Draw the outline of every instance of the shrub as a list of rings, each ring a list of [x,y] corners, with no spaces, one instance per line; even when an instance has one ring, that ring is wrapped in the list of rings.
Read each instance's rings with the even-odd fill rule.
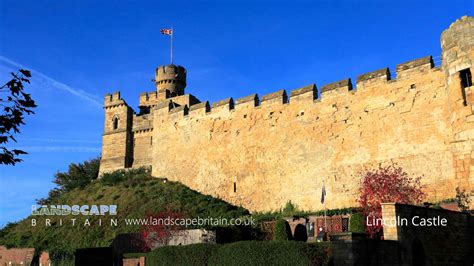
[[[52,265],[59,265],[63,266],[70,265],[74,265],[74,252],[68,249],[60,248],[53,248],[48,251]]]
[[[357,212],[353,212],[350,218],[350,223],[349,228],[351,232],[358,233],[365,233],[366,231],[366,222],[363,213]]]
[[[124,182],[125,187],[134,187],[140,183],[151,178],[149,171],[145,168],[137,168],[139,169],[119,170],[115,171],[106,173],[104,173],[100,179],[102,183],[109,186],[113,186],[119,183]]]
[[[146,254],[146,264],[151,266],[168,265],[207,265],[209,259],[219,246],[220,245],[214,244],[191,244],[193,245],[179,246],[166,246],[158,248],[155,250]]]
[[[63,191],[70,191],[76,188],[82,188],[88,184],[93,180],[97,179],[99,172],[100,158],[93,158],[95,159],[88,160],[78,164],[72,163],[69,166],[68,171],[63,173],[59,172],[55,174],[55,178],[53,182],[59,186]]]
[[[275,232],[273,238],[273,240],[278,241],[287,241],[292,239],[291,229],[289,223],[285,220],[281,219],[277,221],[275,225]]]
[[[251,241],[243,241],[222,245],[211,257],[207,265],[326,265],[328,262],[328,250],[327,245],[313,244],[309,244],[301,242],[291,241],[285,242]]]
[[[290,216],[293,215],[298,212],[298,209],[296,205],[291,202],[291,200],[285,204],[285,206],[282,211],[283,214],[286,215]]]
[[[469,210],[470,202],[469,193],[466,193],[466,190],[462,189],[461,189],[458,187],[456,187],[456,201],[458,205],[458,208],[463,212],[468,212]]]
[[[49,192],[48,197],[37,200],[37,204],[44,205],[50,204],[56,199],[64,193],[72,190],[78,188],[83,188],[97,178],[99,173],[100,157],[98,157],[93,159],[84,161],[83,163],[71,163],[68,168],[68,172],[57,172],[53,181],[58,187],[54,188]]]
[[[234,242],[255,239],[253,238],[261,232],[259,230],[250,226],[221,226],[217,227],[209,227],[208,229],[216,232],[216,242],[221,244]]]
[[[125,177],[126,171],[124,170],[119,170],[112,172],[104,173],[100,179],[101,182],[106,185],[115,185],[115,184],[123,181]]]
[[[327,265],[329,262],[329,251],[330,247],[328,243],[314,243],[310,244],[301,242],[291,241],[284,242],[252,241],[242,241],[223,245],[215,244],[196,244],[185,246],[167,246],[159,248],[147,254],[146,257],[147,265]]]

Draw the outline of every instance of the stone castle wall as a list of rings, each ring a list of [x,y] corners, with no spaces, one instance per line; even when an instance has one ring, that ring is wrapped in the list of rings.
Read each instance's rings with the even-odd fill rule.
[[[376,166],[380,163],[397,162],[412,175],[424,175],[423,181],[433,199],[452,197],[457,185],[454,179],[453,157],[450,148],[451,131],[443,71],[438,68],[432,68],[428,57],[424,64],[398,72],[397,76],[403,77],[396,80],[388,80],[386,75],[358,81],[356,90],[350,91],[347,82],[324,87],[321,98],[314,100],[316,93],[312,86],[293,92],[287,104],[284,91],[262,97],[260,106],[255,106],[253,101],[236,104],[232,110],[229,101],[206,112],[202,109],[190,111],[185,117],[184,111],[170,114],[155,112],[153,138],[162,141],[152,149],[152,167],[154,176],[162,176],[179,181],[201,192],[217,196],[235,204],[257,211],[280,209],[289,199],[303,209],[321,209],[320,197],[323,179],[326,185],[328,209],[355,206],[361,171],[368,166]]]
[[[326,208],[354,207],[362,170],[380,164],[398,163],[411,175],[420,176],[431,201],[455,197],[455,187],[461,187],[471,191],[474,177],[474,157],[471,153],[474,142],[474,124],[471,92],[474,86],[462,87],[459,72],[468,68],[473,72],[474,45],[473,18],[464,17],[443,33],[443,65],[435,68],[431,56],[397,65],[396,78],[392,78],[388,69],[383,69],[359,76],[353,89],[351,80],[344,80],[323,86],[319,95],[314,84],[288,93],[283,90],[260,97],[253,95],[235,100],[229,98],[212,104],[201,102],[191,95],[164,98],[159,101],[147,94],[141,97],[141,108],[149,105],[149,113],[129,115],[129,106],[114,103],[114,110],[106,106],[106,117],[101,172],[127,167],[151,166],[153,175],[181,182],[195,190],[218,197],[237,205],[241,205],[253,211],[265,211],[279,209],[290,200],[301,208],[307,210],[317,210],[323,207],[320,202],[322,184],[325,183],[327,194]],[[130,135],[110,128],[114,116],[120,116]]]

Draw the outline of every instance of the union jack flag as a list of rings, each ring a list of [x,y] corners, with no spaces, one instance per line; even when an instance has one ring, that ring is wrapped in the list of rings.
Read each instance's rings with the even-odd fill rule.
[[[321,204],[324,204],[325,200],[326,192],[324,181],[323,184],[321,192],[322,193],[321,196]]]
[[[173,30],[171,29],[161,29],[160,31],[163,35],[167,35],[171,36],[173,34]]]

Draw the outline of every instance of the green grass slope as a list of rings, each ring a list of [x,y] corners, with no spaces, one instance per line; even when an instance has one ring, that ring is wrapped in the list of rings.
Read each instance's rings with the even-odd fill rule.
[[[45,250],[62,254],[71,254],[76,248],[108,246],[118,233],[137,232],[141,229],[136,225],[126,225],[123,219],[128,218],[143,218],[147,214],[168,211],[184,213],[186,217],[217,217],[236,218],[248,214],[247,210],[233,206],[221,200],[201,194],[186,187],[179,183],[167,181],[163,179],[151,177],[147,171],[142,169],[129,171],[119,171],[98,180],[94,180],[82,187],[70,190],[52,199],[51,204],[86,205],[113,204],[117,205],[117,216],[111,216],[84,216],[80,215],[72,216],[30,216],[20,222],[8,225],[0,231],[0,245],[5,245],[9,247],[34,247],[38,250]],[[110,218],[117,218],[118,226],[110,226]],[[45,226],[45,218],[51,219],[51,226]],[[37,219],[37,225],[32,227],[31,222],[33,218]],[[89,218],[90,226],[84,226],[85,218]],[[71,218],[76,218],[75,226],[72,225]],[[98,222],[99,217],[103,220],[101,226]],[[59,218],[64,220],[61,226]]]

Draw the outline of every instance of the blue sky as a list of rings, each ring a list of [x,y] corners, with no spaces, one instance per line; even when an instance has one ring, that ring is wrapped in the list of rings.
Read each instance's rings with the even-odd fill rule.
[[[38,103],[36,114],[28,117],[15,146],[30,152],[18,166],[0,166],[0,226],[27,217],[36,198],[44,197],[53,186],[52,181],[54,173],[66,170],[69,163],[83,161],[100,155],[103,114],[101,104],[106,93],[120,90],[127,102],[136,109],[139,93],[155,89],[152,82],[155,66],[169,63],[169,39],[159,33],[159,29],[173,25],[175,30],[174,62],[188,68],[188,91],[202,100],[216,101],[230,96],[236,98],[255,93],[261,95],[281,89],[289,90],[313,83],[319,86],[348,77],[354,79],[360,74],[385,67],[394,68],[396,64],[428,55],[440,56],[439,34],[452,22],[463,15],[473,15],[474,1],[379,1],[341,1],[337,3],[330,1],[89,1],[20,1],[0,0],[0,81],[2,85],[9,80],[9,73],[21,67],[32,70],[32,84],[26,88]]]

